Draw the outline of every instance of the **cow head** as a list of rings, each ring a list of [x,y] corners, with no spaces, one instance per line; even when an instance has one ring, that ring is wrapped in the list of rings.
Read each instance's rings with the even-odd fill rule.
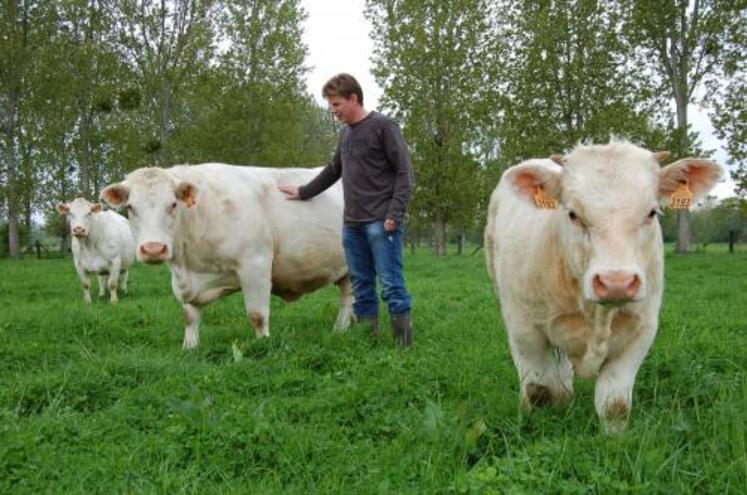
[[[79,196],[69,203],[61,203],[57,205],[58,212],[63,215],[68,217],[71,234],[75,237],[81,239],[86,237],[91,233],[93,215],[99,214],[102,210],[102,205],[99,203],[92,203]]]
[[[663,168],[658,164],[669,156],[667,152],[653,153],[626,142],[613,142],[606,145],[580,145],[567,155],[550,157],[560,168],[548,160],[527,161],[506,171],[508,181],[523,198],[534,205],[536,192],[541,188],[543,196],[558,203],[554,212],[561,241],[564,261],[574,277],[581,281],[585,300],[600,303],[622,303],[641,300],[646,296],[646,265],[660,236],[660,228],[657,218],[662,203],[685,183],[697,199],[712,188],[722,175],[722,167],[711,161],[694,158],[683,159]]]
[[[138,259],[147,263],[159,263],[172,260],[174,252],[174,239],[179,217],[187,209],[196,205],[197,188],[192,184],[175,180],[166,170],[158,168],[141,168],[129,174],[124,181],[107,186],[101,193],[102,199],[112,206],[118,208],[123,207],[127,209],[131,228],[136,241]]]

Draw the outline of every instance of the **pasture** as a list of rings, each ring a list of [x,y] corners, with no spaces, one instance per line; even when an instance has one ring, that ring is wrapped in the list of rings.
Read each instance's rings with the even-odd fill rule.
[[[493,291],[484,268],[483,254],[435,258],[424,250],[406,256],[405,273],[415,300],[416,345],[407,351],[395,348],[389,330],[378,344],[355,328],[348,334],[331,334],[338,298],[336,288],[326,288],[289,305],[273,297],[270,338],[256,341],[244,312],[241,295],[233,295],[206,308],[198,350],[182,352],[183,313],[171,292],[167,267],[134,266],[129,291],[115,308],[105,298],[84,306],[71,259],[0,261],[0,493],[603,493],[746,493],[747,481],[747,253],[728,254],[709,247],[709,252],[666,257],[666,286],[658,337],[638,376],[629,430],[617,437],[604,436],[593,409],[593,382],[576,380],[576,395],[569,407],[544,409],[527,416],[520,412],[517,379]]]

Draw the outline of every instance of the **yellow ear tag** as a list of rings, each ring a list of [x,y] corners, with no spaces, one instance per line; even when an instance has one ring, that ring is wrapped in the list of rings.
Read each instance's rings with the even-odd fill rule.
[[[556,200],[549,196],[547,194],[542,186],[537,186],[536,191],[534,195],[534,200],[537,207],[543,209],[554,209],[558,206]]]
[[[674,210],[688,210],[692,203],[694,195],[689,186],[689,181],[686,180],[670,195],[669,207]]]

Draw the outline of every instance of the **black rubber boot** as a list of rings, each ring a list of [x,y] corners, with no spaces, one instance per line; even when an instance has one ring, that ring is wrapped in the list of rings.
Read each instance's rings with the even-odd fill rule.
[[[369,317],[357,317],[356,326],[361,328],[365,331],[367,331],[371,336],[379,338],[381,334],[379,324],[379,320],[378,316],[371,316]]]
[[[411,315],[407,313],[405,314],[395,315],[391,315],[391,321],[394,337],[397,344],[403,347],[408,347],[413,344],[414,336],[414,332],[412,324]]]

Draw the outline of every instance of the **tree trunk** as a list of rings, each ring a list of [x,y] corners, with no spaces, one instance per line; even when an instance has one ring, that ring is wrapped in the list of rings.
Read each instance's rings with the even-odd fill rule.
[[[435,256],[447,255],[446,242],[446,223],[441,212],[437,212],[435,222],[434,228],[435,240],[433,248]]]
[[[13,204],[15,200],[11,200],[9,193],[8,202],[8,254],[11,259],[20,259],[20,244],[19,227],[16,208],[16,204]]]
[[[676,253],[687,253],[691,251],[691,216],[689,210],[682,210],[677,213],[677,240],[675,249]],[[675,93],[678,129],[682,134],[683,143],[689,147],[689,143],[687,143],[687,131],[688,127],[687,108],[686,92],[679,88],[675,84]]]
[[[466,235],[463,227],[460,231],[460,233],[458,241],[458,253],[460,256],[463,252],[464,247],[466,242]]]
[[[18,219],[19,211],[17,188],[18,184],[17,171],[17,149],[14,142],[14,134],[11,130],[9,134],[8,145],[6,148],[7,170],[7,190],[6,195],[8,223],[8,256],[13,259],[20,259],[20,236]]]
[[[677,240],[675,250],[678,253],[687,253],[691,251],[691,220],[690,213],[688,210],[684,210],[677,213]]]

